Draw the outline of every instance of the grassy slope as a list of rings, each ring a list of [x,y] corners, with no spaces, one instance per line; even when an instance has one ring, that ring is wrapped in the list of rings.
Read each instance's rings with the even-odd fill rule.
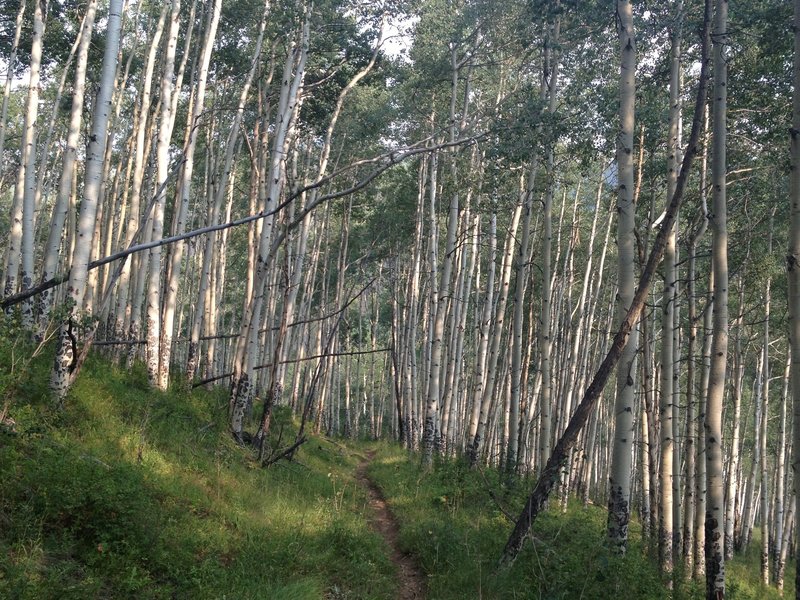
[[[382,540],[370,531],[363,517],[366,498],[351,478],[358,458],[335,444],[316,438],[304,445],[298,456],[300,464],[283,462],[267,471],[257,467],[243,450],[231,443],[224,427],[225,397],[204,392],[159,394],[149,390],[142,370],[126,375],[102,362],[89,363],[57,421],[49,423],[46,399],[47,360],[34,365],[12,403],[18,434],[0,434],[0,598],[259,598],[282,599],[341,598],[392,598],[395,574]],[[292,426],[279,416],[276,428]]]
[[[513,491],[504,488],[495,472],[486,472],[485,477],[469,470],[463,462],[440,465],[433,473],[424,473],[416,461],[409,461],[407,453],[393,445],[380,445],[375,462],[371,465],[370,474],[379,484],[401,523],[400,542],[406,550],[418,557],[421,566],[429,576],[430,598],[438,600],[473,598],[616,599],[645,600],[671,597],[661,583],[657,566],[644,552],[638,523],[631,523],[631,547],[624,560],[610,555],[604,548],[606,510],[600,507],[571,505],[565,515],[553,508],[539,518],[535,527],[536,544],[529,544],[509,572],[496,574],[494,568],[510,529],[510,523],[487,492],[487,486],[498,491],[497,499],[506,511],[516,516],[523,504],[525,483]],[[728,564],[728,600],[780,598],[775,588],[765,589],[759,582],[758,541],[754,540],[750,552]],[[695,582],[679,585],[672,598],[704,598],[704,589]],[[785,598],[794,597],[794,567],[793,563],[787,568]]]
[[[47,359],[38,359],[25,371],[9,370],[10,353],[0,353],[0,388],[10,400],[18,434],[0,433],[0,598],[197,598],[342,599],[395,597],[394,571],[383,543],[365,524],[365,493],[352,481],[362,444],[350,448],[315,437],[300,449],[299,464],[282,462],[267,471],[257,467],[246,452],[232,444],[225,429],[225,396],[206,392],[161,394],[149,390],[142,369],[126,375],[101,361],[90,362],[61,414],[53,418],[46,399]],[[529,545],[510,572],[498,575],[492,572],[510,525],[485,489],[499,490],[500,502],[513,514],[522,503],[522,492],[504,489],[496,473],[476,474],[457,461],[427,474],[398,446],[377,444],[378,455],[370,470],[401,522],[401,545],[416,557],[428,577],[430,599],[503,598],[667,598],[655,565],[644,556],[636,524],[632,524],[632,548],[625,560],[608,556],[603,547],[605,510],[572,506],[566,514],[550,511],[537,522],[536,545]],[[729,599],[779,597],[759,585],[757,551],[729,564]],[[682,585],[674,598],[702,598],[698,586]],[[274,427],[290,439],[292,424],[280,413]],[[788,570],[786,597],[793,597],[793,564]]]

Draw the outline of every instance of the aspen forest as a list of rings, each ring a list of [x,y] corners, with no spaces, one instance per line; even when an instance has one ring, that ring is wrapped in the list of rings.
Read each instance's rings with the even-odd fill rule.
[[[800,0],[613,0],[0,0],[0,598],[427,599],[800,599],[796,505],[800,459]]]

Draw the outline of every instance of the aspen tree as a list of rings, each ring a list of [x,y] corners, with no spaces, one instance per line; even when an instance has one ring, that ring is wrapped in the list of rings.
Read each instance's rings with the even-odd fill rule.
[[[554,276],[552,265],[552,204],[554,189],[554,153],[555,139],[548,139],[547,144],[546,171],[546,190],[544,195],[542,211],[543,227],[542,242],[542,271],[541,308],[538,333],[539,363],[542,384],[539,401],[540,417],[540,433],[537,452],[538,463],[543,466],[548,460],[552,444],[553,432],[552,396],[553,382],[551,357],[552,353],[551,331],[552,327],[552,288]],[[553,115],[556,109],[556,94],[557,90],[559,61],[554,48],[559,39],[560,20],[557,16],[551,24],[547,24],[541,80],[541,98],[548,98],[548,112]],[[553,136],[551,129],[548,133]]]
[[[50,182],[49,174],[50,174],[48,159],[51,154],[53,137],[57,119],[59,115],[64,91],[68,75],[71,70],[71,66],[75,58],[83,36],[84,27],[89,8],[87,4],[87,11],[82,18],[77,35],[70,49],[69,54],[64,62],[46,131],[45,135],[38,134],[39,139],[44,139],[44,143],[40,145],[39,155],[41,156],[38,167],[38,175],[36,179],[34,197],[34,203],[37,209],[41,207],[45,191],[45,184]]]
[[[618,198],[617,203],[618,288],[617,313],[617,323],[622,324],[632,303],[634,292],[634,248],[635,206],[633,202],[634,183],[633,172],[633,150],[636,50],[636,45],[631,2],[627,0],[617,0],[618,31],[620,47],[620,94],[619,117],[620,127],[617,143]],[[624,555],[627,548],[628,526],[630,518],[630,492],[634,423],[633,406],[635,383],[637,332],[634,325],[617,367],[614,438],[612,464],[610,472],[608,530],[609,539],[615,551]]]
[[[727,0],[716,0],[714,23],[713,89],[712,208],[709,215],[712,232],[712,265],[714,276],[713,328],[709,382],[705,417],[705,436],[707,471],[707,499],[705,529],[706,551],[707,598],[711,600],[724,597],[725,590],[724,551],[724,496],[722,438],[722,409],[726,378],[728,343],[728,275],[727,250],[726,159],[727,64],[725,54],[727,42]]]
[[[781,409],[778,439],[779,446],[777,455],[775,483],[774,536],[775,579],[778,589],[782,588],[786,554],[783,545],[783,541],[785,528],[784,523],[787,517],[787,504],[791,505],[784,496],[788,494],[786,483],[786,469],[787,441],[786,437],[787,421],[787,405],[789,398],[790,372],[791,366],[791,351],[787,352],[781,397]]]
[[[423,462],[427,467],[432,464],[435,440],[439,427],[439,406],[441,398],[442,358],[445,333],[445,321],[447,316],[446,301],[449,297],[454,263],[456,238],[459,220],[459,194],[457,190],[451,195],[448,213],[445,247],[445,254],[441,274],[441,279],[435,292],[435,314],[432,320],[433,324],[431,344],[431,361],[423,436]],[[457,58],[457,46],[451,43],[451,68],[452,72],[450,114],[450,142],[454,144],[457,134],[457,126],[455,112],[460,69],[464,64]],[[453,157],[451,168],[454,177],[456,177],[455,157]],[[436,187],[432,180],[432,187]]]
[[[770,536],[769,509],[769,487],[767,445],[769,410],[770,363],[769,359],[770,331],[769,325],[771,301],[771,278],[767,277],[763,300],[764,306],[764,334],[762,362],[762,412],[761,423],[756,425],[760,428],[759,442],[760,442],[761,466],[761,571],[762,583],[767,586],[770,582],[769,569],[769,541]],[[768,255],[772,254],[772,239],[774,208],[769,220],[769,228]]]
[[[75,331],[85,291],[91,236],[93,232],[105,153],[106,136],[120,40],[122,0],[110,0],[106,34],[106,41],[101,72],[99,92],[96,99],[89,146],[87,152],[85,182],[78,223],[77,238],[72,257],[68,288],[68,300],[70,304],[70,314],[60,327],[54,365],[51,377],[51,388],[56,404],[61,406],[69,387],[77,353]]]
[[[791,392],[793,411],[793,436],[792,467],[794,492],[792,505],[796,506],[797,498],[800,493],[800,399],[800,342],[800,0],[795,0],[793,21],[794,41],[792,111],[792,126],[790,133],[791,168],[790,173],[790,222],[787,261],[789,323],[789,335],[791,358]],[[796,589],[800,589],[800,569],[796,569]],[[795,544],[795,557],[800,557],[800,545]]]
[[[38,115],[40,78],[44,21],[42,0],[34,0],[34,16],[29,68],[28,89],[20,145],[20,163],[18,168],[12,203],[11,223],[4,295],[9,295],[19,290],[24,291],[32,286],[33,270],[33,251],[35,194],[36,140],[36,126]],[[22,303],[22,325],[28,329],[33,329],[33,310],[30,298]]]
[[[55,275],[59,258],[59,249],[65,236],[64,228],[66,220],[70,197],[73,191],[72,183],[77,161],[77,151],[81,130],[88,56],[97,5],[97,0],[90,0],[87,6],[80,35],[80,43],[78,48],[74,82],[72,90],[72,103],[58,191],[53,210],[44,256],[41,282],[47,281]],[[40,314],[39,319],[39,335],[43,335],[49,318],[51,301],[51,293],[48,289],[39,297]]]
[[[700,426],[704,420],[705,394],[707,390],[710,365],[710,338],[713,296],[713,271],[709,276],[706,305],[703,315],[703,342],[700,353],[701,373],[697,396],[696,437],[694,444],[696,452],[695,462],[696,470],[694,499],[695,507],[693,575],[696,580],[705,576],[705,536],[706,476],[705,446],[702,439]],[[701,230],[704,235],[708,227],[707,179],[708,171],[708,109],[706,105],[703,117],[704,129],[700,170],[700,190],[702,213],[702,221]],[[693,251],[690,246],[690,258]]]
[[[484,391],[486,384],[486,372],[488,356],[488,349],[491,338],[491,328],[495,281],[497,241],[497,221],[496,208],[494,204],[490,220],[489,236],[488,267],[486,278],[486,284],[481,315],[476,325],[476,332],[480,336],[477,345],[472,405],[467,441],[468,447],[468,459],[472,467],[476,465],[479,457],[480,441],[478,435]]]
[[[778,591],[782,593],[784,587],[785,571],[785,567],[790,549],[793,530],[795,525],[794,518],[796,503],[796,497],[792,494],[787,505],[787,510],[785,516],[785,521],[783,524],[783,534],[781,539],[780,550],[777,558],[776,577],[776,587]]]
[[[185,230],[191,193],[195,153],[200,120],[205,109],[205,96],[209,67],[221,11],[222,0],[215,0],[209,12],[199,64],[198,74],[194,87],[194,95],[192,99],[192,109],[189,122],[189,135],[185,150],[182,178],[178,187],[180,193],[179,206],[175,220],[174,234],[181,235]],[[160,387],[166,387],[168,380],[178,283],[183,256],[184,244],[181,240],[171,247],[169,277],[164,292],[164,320],[160,343],[160,356],[158,380]]]
[[[534,191],[538,166],[538,157],[535,149],[529,165],[523,202],[522,235],[515,259],[515,274],[514,305],[512,321],[512,340],[510,416],[511,422],[507,460],[507,469],[510,473],[518,470],[519,441],[518,437],[523,369],[522,362],[524,299],[528,273],[528,264]],[[543,78],[540,95],[546,95],[546,86]],[[541,133],[541,126],[537,128],[537,133]],[[549,45],[544,49],[547,54]]]
[[[698,436],[697,400],[696,385],[695,349],[697,338],[697,312],[696,289],[697,271],[696,267],[698,242],[708,228],[705,206],[699,217],[700,223],[690,236],[688,246],[689,252],[687,273],[688,325],[689,331],[687,343],[686,393],[687,415],[686,421],[687,431],[686,454],[686,477],[684,503],[687,511],[684,526],[683,545],[682,549],[684,560],[685,578],[692,578],[696,558],[695,545],[695,534],[698,518],[695,500],[697,492]]]
[[[674,480],[679,474],[675,468],[674,454],[676,450],[675,435],[678,425],[675,419],[674,400],[675,385],[674,338],[676,310],[676,232],[674,226],[668,237],[664,259],[664,289],[662,299],[661,381],[659,403],[661,459],[659,473],[660,505],[659,518],[659,557],[662,570],[671,581],[675,548],[673,538],[678,529],[678,524],[674,522],[675,512],[674,508],[676,501],[679,513],[680,497],[674,497]],[[679,0],[676,6],[678,24],[672,32],[670,91],[670,120],[668,140],[669,145],[667,187],[667,196],[671,197],[674,192],[679,165],[680,137],[680,69],[681,37],[680,24],[682,4]]]
[[[128,213],[123,245],[130,246],[139,223],[142,191],[145,175],[145,167],[152,134],[152,128],[148,124],[152,94],[151,88],[157,53],[167,16],[166,5],[161,12],[153,33],[145,64],[139,96],[140,100],[139,108],[134,117],[134,135],[133,166]],[[146,269],[139,269],[131,288],[131,273],[137,273],[132,266],[145,262],[145,256],[132,256],[123,266],[119,279],[117,294],[116,316],[113,329],[116,339],[125,339],[126,325],[131,341],[139,338],[139,324],[140,302],[137,294],[138,280]],[[131,353],[135,351],[135,347],[131,347]],[[148,231],[147,238],[151,235]]]
[[[166,182],[169,172],[169,151],[174,121],[172,109],[172,97],[174,93],[175,59],[179,29],[180,0],[172,0],[168,32],[165,42],[164,62],[160,90],[160,114],[156,153],[156,175],[157,197],[153,212],[153,219],[151,240],[160,240],[163,236],[166,202]],[[157,246],[150,250],[149,259],[149,272],[147,282],[146,360],[150,385],[166,391],[168,381],[160,376],[161,342],[162,325],[161,320],[161,247]]]

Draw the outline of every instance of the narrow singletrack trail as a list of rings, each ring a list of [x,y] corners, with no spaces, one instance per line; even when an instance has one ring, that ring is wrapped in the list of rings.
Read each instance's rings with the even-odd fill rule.
[[[356,480],[368,491],[370,512],[369,519],[371,527],[384,538],[390,549],[390,559],[397,566],[398,574],[398,589],[397,600],[422,600],[426,597],[425,590],[425,577],[411,557],[401,551],[398,544],[399,530],[397,523],[386,502],[380,490],[367,474],[367,469],[374,456],[375,452],[371,450],[358,466],[356,473]]]

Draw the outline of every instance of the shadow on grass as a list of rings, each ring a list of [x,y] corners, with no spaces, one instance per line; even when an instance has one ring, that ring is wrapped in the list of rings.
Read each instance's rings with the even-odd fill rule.
[[[300,463],[282,463],[269,470],[258,468],[246,451],[232,443],[225,428],[225,398],[208,392],[172,392],[164,394],[149,390],[141,369],[128,375],[101,361],[91,361],[71,393],[57,426],[40,424],[50,409],[45,399],[16,398],[16,407],[25,407],[26,416],[17,433],[0,440],[0,575],[0,598],[269,598],[282,599],[343,598],[391,598],[394,593],[393,569],[381,539],[368,528],[364,516],[365,495],[352,481],[356,460],[325,440],[313,439],[299,453]],[[294,427],[288,415],[278,413],[278,426]]]

